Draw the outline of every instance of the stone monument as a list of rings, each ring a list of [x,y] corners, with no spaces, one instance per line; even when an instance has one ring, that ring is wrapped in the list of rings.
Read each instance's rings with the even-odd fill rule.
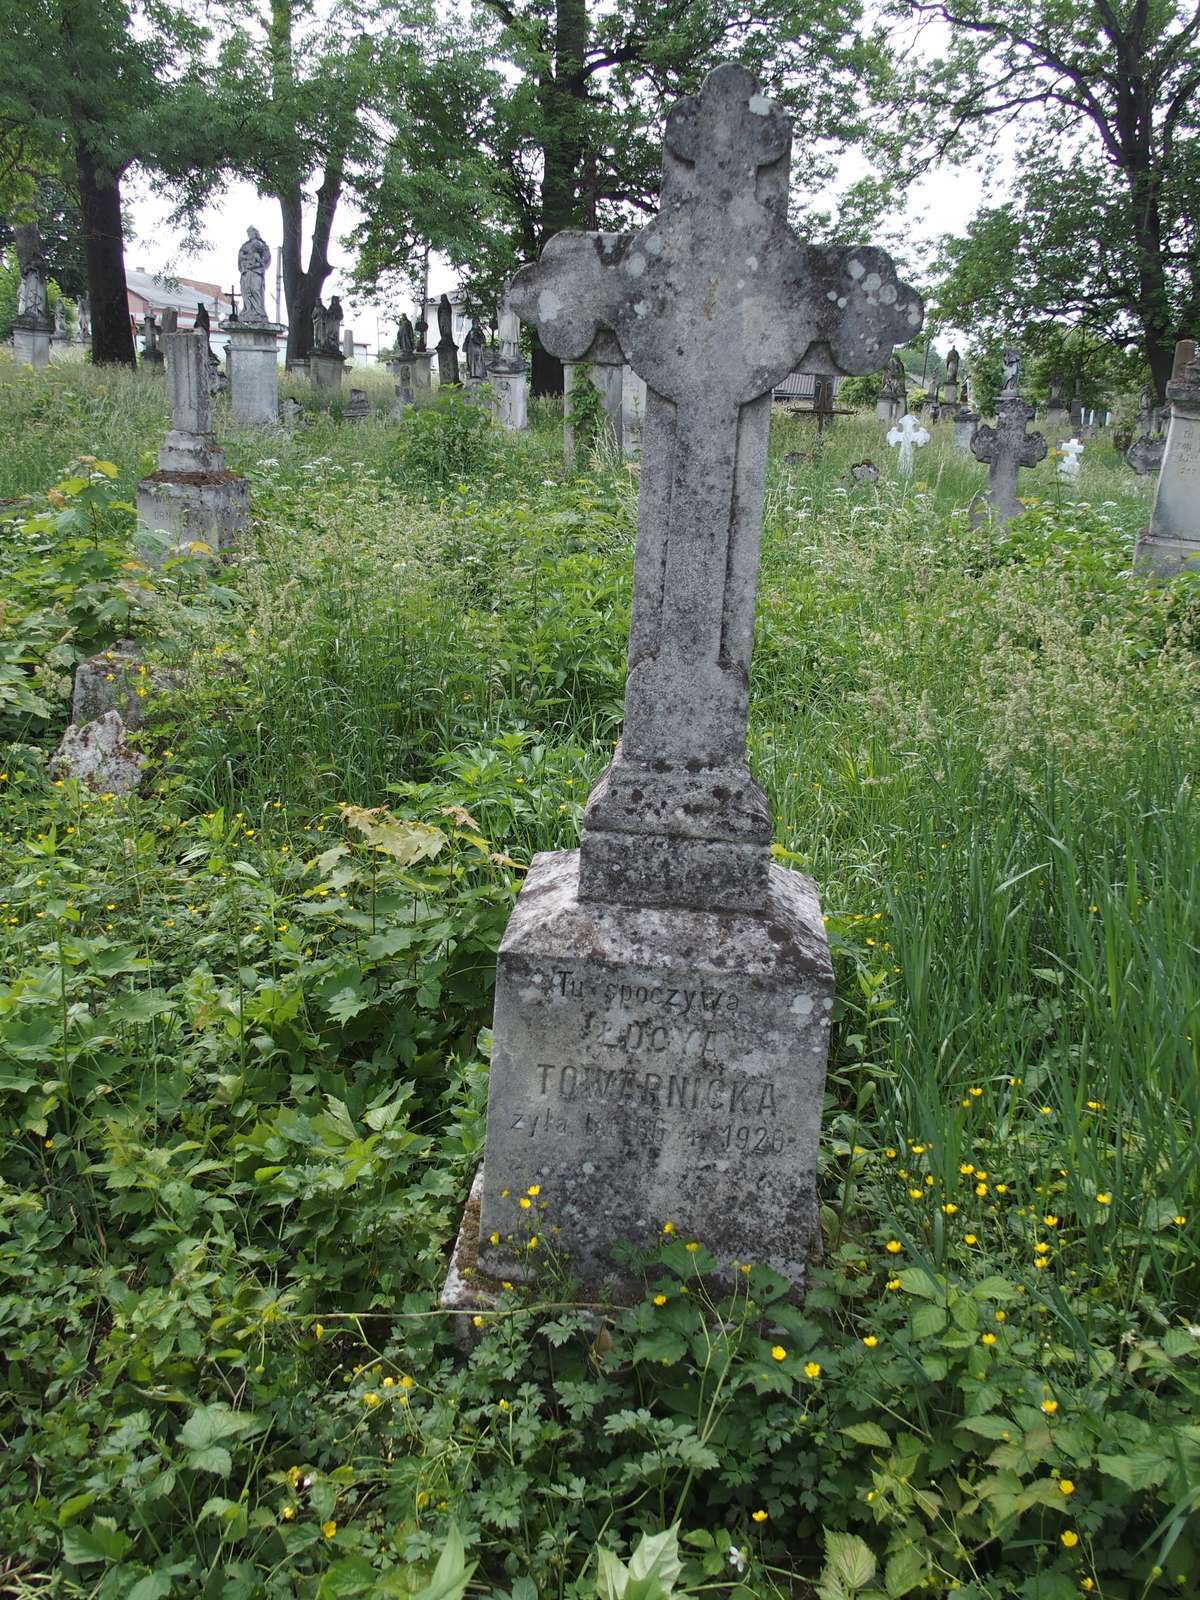
[[[1050,383],[1044,420],[1045,426],[1052,431],[1065,428],[1070,420],[1065,391],[1066,387],[1065,380],[1061,375],[1056,375]]]
[[[234,416],[243,422],[274,425],[278,420],[278,339],[283,327],[271,320],[266,307],[265,275],[271,261],[271,250],[256,228],[250,227],[237,255],[242,307],[220,323],[227,335],[231,409]]]
[[[941,389],[941,398],[944,405],[952,408],[956,403],[958,396],[958,374],[960,362],[960,356],[956,348],[952,347],[947,357],[945,374]]]
[[[1169,579],[1185,569],[1200,570],[1200,358],[1193,340],[1177,344],[1172,378],[1166,390],[1170,411],[1161,469],[1157,483],[1150,527],[1138,540],[1137,564]]]
[[[207,364],[207,344],[202,331],[168,335],[167,381],[173,425],[158,453],[158,470],[137,484],[138,528],[144,533],[165,532],[171,541],[164,552],[157,540],[140,540],[142,557],[154,565],[194,543],[205,544],[214,553],[240,540],[250,527],[249,484],[226,469],[224,454],[218,447],[212,430]]]
[[[313,386],[322,392],[337,393],[341,390],[345,359],[340,343],[342,315],[340,303],[336,296],[332,298],[328,308],[318,296],[312,314],[312,336],[308,370]]]
[[[954,426],[953,442],[955,449],[969,451],[974,434],[980,422],[980,415],[964,398],[953,412]]]
[[[29,247],[20,249],[20,274],[17,293],[17,310],[13,325],[13,358],[17,365],[29,365],[35,372],[44,369],[49,363],[53,324],[50,317],[48,291],[49,269],[36,228],[18,225],[18,238]]]
[[[143,315],[142,326],[143,339],[141,355],[141,364],[149,369],[162,370],[164,355],[159,343],[159,331],[153,311],[148,311]]]
[[[503,1281],[534,1276],[549,1244],[588,1291],[619,1297],[638,1283],[613,1251],[620,1241],[653,1246],[668,1222],[713,1250],[716,1277],[728,1283],[742,1261],[772,1265],[802,1290],[808,1260],[820,1249],[814,1178],[834,978],[813,883],[771,862],[769,807],[746,762],[747,707],[771,392],[798,365],[832,374],[871,373],[922,325],[922,303],[879,249],[805,245],[786,224],[791,124],[741,66],[722,66],[708,76],[699,95],[675,105],[666,121],[660,213],[632,235],[561,233],[512,282],[512,305],[555,357],[579,363],[606,334],[647,385],[624,736],[588,800],[580,849],[536,855],[499,951],[486,1152],[443,1302],[469,1311]]]
[[[905,369],[901,357],[897,354],[889,358],[880,395],[876,403],[876,416],[878,420],[890,423],[898,421],[905,413],[907,408],[907,385]]]
[[[493,403],[495,414],[502,427],[509,431],[526,431],[528,427],[528,384],[526,364],[521,351],[519,319],[506,298],[499,312],[499,330],[500,350],[489,372],[494,396]]]
[[[971,442],[972,452],[978,460],[989,466],[989,493],[993,509],[997,517],[1006,522],[1019,515],[1022,509],[1016,493],[1018,469],[1033,467],[1047,455],[1047,442],[1041,433],[1026,434],[1026,425],[1035,415],[1034,407],[1028,404],[1019,393],[1021,359],[1018,351],[1010,347],[1004,351],[1004,386],[996,402],[997,422],[995,429],[987,424],[976,429]]]
[[[898,447],[897,470],[903,476],[910,476],[913,470],[914,448],[923,448],[930,440],[930,434],[911,413],[906,413],[897,425],[893,426],[886,436],[886,442],[893,447]]]
[[[438,361],[439,385],[443,388],[459,385],[459,373],[458,350],[453,337],[453,310],[447,294],[443,293],[439,302],[437,312],[439,331],[439,340],[436,351]]]
[[[640,453],[647,397],[647,387],[645,381],[627,364],[622,372],[622,430],[621,435],[623,452],[627,456],[634,456]]]
[[[343,412],[344,420],[351,422],[357,422],[370,418],[371,409],[367,393],[364,389],[352,387],[349,392],[349,397]]]
[[[1124,452],[1125,460],[1138,475],[1146,475],[1161,468],[1165,447],[1163,428],[1165,408],[1156,406],[1154,393],[1148,389],[1143,391],[1137,419],[1138,433]]]

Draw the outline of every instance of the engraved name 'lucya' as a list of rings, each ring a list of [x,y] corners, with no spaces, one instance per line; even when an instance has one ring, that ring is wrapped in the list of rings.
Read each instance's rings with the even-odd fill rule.
[[[723,1013],[731,1015],[738,1010],[739,996],[720,989],[678,987],[609,982],[605,985],[603,997],[606,1004],[656,1004],[684,1015],[696,1012],[714,1016]],[[569,969],[554,969],[552,975],[557,991],[563,998],[585,998],[585,984]]]
[[[539,1064],[541,1079],[540,1091],[543,1096],[553,1093],[552,1084],[561,1099],[654,1105],[683,1110],[704,1110],[752,1115],[777,1114],[774,1081],[739,1080],[718,1077],[702,1078],[673,1073],[639,1072],[630,1069],[567,1065]]]

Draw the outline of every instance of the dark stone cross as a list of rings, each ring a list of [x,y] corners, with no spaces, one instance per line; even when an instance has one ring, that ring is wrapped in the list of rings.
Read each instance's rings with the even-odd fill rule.
[[[791,137],[790,120],[760,91],[748,70],[729,64],[709,74],[699,95],[674,106],[666,122],[660,213],[637,234],[563,233],[550,240],[539,263],[519,271],[510,298],[521,319],[536,324],[544,348],[567,362],[588,360],[614,336],[626,361],[647,385],[624,735],[612,762],[590,797],[581,844],[580,898],[631,904],[753,909],[765,904],[771,827],[765,795],[749,774],[744,746],[771,390],[795,369],[831,376],[876,372],[922,325],[923,303],[878,248],[814,246],[801,241],[786,221]]]
[[[1016,494],[1018,469],[1035,466],[1047,456],[1047,442],[1040,433],[1026,434],[1026,425],[1035,416],[1035,408],[1015,393],[997,400],[997,426],[984,425],[976,430],[971,441],[971,449],[976,458],[989,466],[989,491],[995,514],[1006,521],[1018,516],[1023,509]]]

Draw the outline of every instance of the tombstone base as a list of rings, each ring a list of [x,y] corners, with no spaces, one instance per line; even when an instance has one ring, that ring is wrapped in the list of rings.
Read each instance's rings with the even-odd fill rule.
[[[19,321],[14,324],[12,332],[14,363],[19,366],[29,365],[36,372],[48,367],[50,358],[51,328],[25,325]]]
[[[493,369],[492,378],[494,412],[500,424],[507,432],[528,431],[528,384],[524,369],[512,372],[501,369]]]
[[[1135,567],[1139,570],[1149,572],[1164,580],[1173,579],[1185,571],[1200,573],[1200,540],[1172,539],[1152,535],[1148,530],[1140,535],[1136,546]]]
[[[227,360],[229,371],[232,414],[241,421],[254,424],[276,425],[278,421],[278,336],[282,329],[278,324],[257,324],[226,319],[221,325],[229,340]]]
[[[536,855],[499,951],[487,1134],[475,1262],[460,1256],[456,1271],[471,1265],[471,1294],[486,1294],[502,1281],[529,1280],[553,1257],[588,1291],[617,1300],[639,1292],[640,1278],[613,1249],[622,1243],[650,1249],[662,1241],[664,1223],[713,1251],[718,1279],[731,1282],[738,1262],[767,1263],[802,1291],[808,1262],[820,1253],[815,1171],[834,979],[812,880],[772,865],[765,908],[758,913],[607,905],[580,899],[578,851]],[[537,1202],[526,1210],[518,1205],[533,1185]]]
[[[139,540],[139,550],[144,560],[156,566],[194,542],[207,544],[214,553],[238,543],[249,530],[251,521],[249,483],[231,472],[199,472],[175,473],[160,471],[138,483],[136,497],[139,530],[166,533],[171,539],[164,551],[155,543]]]
[[[309,376],[315,388],[323,392],[336,393],[341,391],[345,358],[341,353],[315,352],[310,356],[308,367]]]

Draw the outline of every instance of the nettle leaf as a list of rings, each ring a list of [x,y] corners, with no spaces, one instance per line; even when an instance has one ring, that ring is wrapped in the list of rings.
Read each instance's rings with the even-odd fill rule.
[[[927,1573],[925,1558],[917,1545],[910,1545],[889,1557],[886,1563],[884,1581],[889,1600],[896,1600],[924,1583]]]
[[[825,1530],[826,1564],[817,1585],[819,1594],[835,1596],[840,1592],[851,1595],[864,1588],[873,1580],[876,1570],[875,1557],[863,1539],[856,1535]]]
[[[947,1311],[940,1305],[926,1304],[917,1308],[911,1318],[911,1330],[914,1337],[919,1339],[933,1336],[939,1333],[946,1327],[948,1320]]]
[[[63,1554],[66,1561],[73,1565],[80,1566],[101,1562],[119,1562],[132,1547],[133,1540],[118,1528],[114,1518],[98,1517],[93,1520],[90,1530],[75,1527],[67,1528],[63,1538]]]
[[[842,1434],[857,1443],[872,1447],[889,1448],[891,1443],[890,1437],[884,1429],[875,1423],[867,1421],[854,1424],[841,1429]]]
[[[943,1291],[930,1274],[922,1268],[908,1268],[899,1273],[899,1280],[903,1291],[928,1300],[937,1300],[943,1297]]]

